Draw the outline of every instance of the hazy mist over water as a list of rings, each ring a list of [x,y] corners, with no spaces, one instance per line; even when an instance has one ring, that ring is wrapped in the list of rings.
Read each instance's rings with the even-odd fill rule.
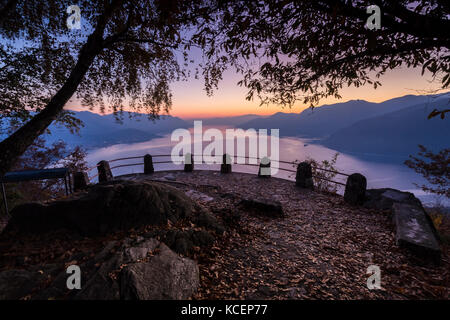
[[[358,172],[366,176],[368,183],[368,188],[392,188],[411,192],[421,199],[424,204],[432,204],[436,202],[436,196],[427,194],[418,188],[414,183],[422,184],[426,182],[422,177],[398,161],[394,162],[383,159],[381,155],[370,155],[358,156],[340,153],[335,167],[341,172],[349,174]],[[158,155],[170,155],[174,146],[179,142],[171,140],[171,135],[164,136],[147,141],[138,143],[114,145],[89,151],[87,156],[88,166],[93,167],[101,160],[111,160],[119,158],[142,156],[149,154],[153,156],[155,171],[166,170],[182,170],[184,165],[176,165],[172,163],[164,164],[154,163],[160,161],[170,161],[170,157],[154,157]],[[338,152],[318,144],[310,144],[311,140],[292,137],[281,137],[279,141],[279,161],[302,161],[308,158],[312,158],[319,161],[330,159]],[[143,173],[143,165],[137,165],[112,169],[114,176],[131,173]],[[258,167],[241,165],[234,162],[232,171],[258,174]],[[195,164],[194,170],[220,170],[221,158],[219,163],[210,165],[204,164]],[[112,168],[117,165],[143,163],[143,159],[129,159],[110,163]],[[295,173],[279,170],[276,177],[292,180],[295,180]],[[333,180],[345,183],[346,177],[337,175]],[[280,168],[295,170],[294,166],[286,164],[280,164]],[[88,173],[92,178],[96,173],[95,169]],[[190,129],[192,142],[194,141],[193,129]],[[214,127],[220,129],[224,134],[226,127]],[[212,142],[204,141],[203,148]],[[338,192],[343,193],[343,187],[340,187]],[[203,133],[209,128],[204,125]],[[248,156],[248,138],[246,150]],[[271,146],[269,138],[267,144]],[[216,154],[223,154],[219,150]],[[270,157],[270,146],[268,152]],[[224,140],[224,150],[226,145]]]

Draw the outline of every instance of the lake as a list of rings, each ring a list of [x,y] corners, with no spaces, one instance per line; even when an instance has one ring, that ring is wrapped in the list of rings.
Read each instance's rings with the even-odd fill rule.
[[[358,172],[366,176],[368,183],[368,188],[378,188],[389,187],[414,193],[425,204],[434,204],[439,199],[435,196],[427,194],[414,185],[414,183],[422,184],[427,182],[422,177],[398,161],[394,163],[387,158],[385,162],[379,155],[368,155],[358,156],[340,153],[336,165],[339,171],[349,174]],[[171,141],[171,134],[162,137],[139,143],[113,145],[108,147],[88,151],[87,161],[89,167],[93,167],[101,160],[109,160],[129,157],[142,156],[146,154],[157,155],[169,155],[178,141]],[[280,161],[300,161],[310,158],[320,161],[325,160],[330,160],[337,151],[328,148],[308,140],[294,137],[283,137],[279,138]],[[143,165],[138,165],[129,167],[113,168],[113,175],[143,172]],[[233,164],[233,172],[257,173],[259,167]],[[160,164],[154,163],[155,170],[171,170],[182,169],[184,165],[176,165],[172,163]],[[123,160],[110,163],[112,168],[117,165],[143,163],[142,159]],[[215,170],[220,170],[220,164],[207,165],[194,164],[196,169]],[[295,174],[280,170],[275,176],[287,179],[294,180]],[[154,157],[152,161],[169,161],[171,157]],[[296,170],[293,166],[280,163],[280,167]],[[335,176],[334,180],[344,182],[346,177]],[[95,169],[89,172],[90,177],[96,174]],[[441,199],[445,205],[449,205],[448,200]],[[342,187],[337,192],[342,193]],[[204,146],[210,143],[208,142],[202,145]],[[222,131],[226,128],[221,127]]]

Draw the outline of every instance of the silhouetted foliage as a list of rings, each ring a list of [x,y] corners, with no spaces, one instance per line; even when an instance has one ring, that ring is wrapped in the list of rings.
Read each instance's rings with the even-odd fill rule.
[[[329,96],[340,97],[339,92],[343,86],[381,85],[378,78],[388,70],[400,67],[421,67],[442,80],[442,88],[448,88],[450,81],[450,35],[449,8],[448,1],[441,0],[427,1],[348,1],[342,0],[264,1],[124,0],[92,1],[82,0],[77,3],[82,11],[82,31],[69,30],[66,25],[68,3],[54,0],[39,1],[3,0],[0,4],[0,106],[1,116],[30,120],[12,135],[0,143],[0,176],[10,168],[14,162],[53,121],[61,121],[76,129],[79,124],[69,113],[63,114],[64,105],[75,95],[89,108],[98,107],[120,113],[126,104],[136,111],[146,112],[153,118],[170,109],[172,98],[169,83],[188,77],[189,52],[194,46],[204,54],[201,65],[207,93],[211,93],[221,79],[226,68],[232,64],[244,77],[240,84],[249,88],[248,99],[258,96],[263,103],[277,103],[289,106],[299,100],[311,106],[317,105],[321,99]],[[381,30],[369,30],[365,28],[367,6],[375,4],[381,7]],[[438,110],[431,115],[445,114],[448,110]]]
[[[9,170],[14,162],[54,120],[61,121],[72,127],[79,125],[68,113],[62,113],[65,105],[74,95],[82,101],[82,105],[92,108],[97,107],[102,111],[108,108],[117,113],[122,111],[125,104],[135,111],[145,112],[152,118],[157,118],[160,113],[169,111],[172,99],[169,83],[186,78],[189,71],[186,67],[189,62],[188,53],[192,43],[190,30],[201,24],[205,24],[211,20],[211,12],[216,8],[210,2],[183,0],[141,0],[77,1],[81,11],[81,30],[70,30],[67,26],[67,7],[72,4],[64,1],[49,0],[43,1],[0,1],[1,16],[0,21],[0,105],[1,117],[17,118],[29,121],[0,144],[0,175]]]
[[[405,164],[416,172],[422,175],[432,186],[423,185],[419,186],[423,191],[439,195],[443,195],[450,198],[450,149],[446,149],[442,150],[438,153],[433,153],[423,146],[419,144],[420,151],[417,156],[410,156],[410,160],[405,161]]]
[[[442,82],[442,89],[450,86],[450,19],[450,6],[447,0],[423,1],[402,0],[398,1],[379,1],[316,0],[288,1],[269,0],[263,1],[237,1],[225,8],[214,37],[209,38],[209,25],[204,26],[205,38],[209,39],[210,49],[207,55],[210,60],[210,72],[212,76],[223,71],[230,62],[245,78],[239,83],[249,89],[247,99],[259,97],[262,103],[275,103],[291,106],[297,101],[315,107],[322,99],[331,96],[339,98],[342,87],[370,85],[376,88],[381,85],[379,78],[388,70],[401,67],[420,67]],[[369,16],[366,10],[369,5],[378,5],[381,10],[381,29],[370,30],[364,26]],[[439,110],[444,113],[450,110]]]

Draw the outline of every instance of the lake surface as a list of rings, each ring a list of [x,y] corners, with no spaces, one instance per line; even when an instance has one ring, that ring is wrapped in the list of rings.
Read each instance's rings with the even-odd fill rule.
[[[348,154],[340,153],[336,166],[340,172],[349,174],[357,172],[366,176],[368,183],[368,188],[379,188],[388,187],[411,192],[421,199],[424,204],[433,204],[438,200],[436,196],[427,194],[414,185],[414,183],[422,184],[427,182],[420,176],[403,164],[384,162],[378,155],[359,157]],[[171,134],[144,142],[129,144],[120,144],[88,151],[87,159],[89,167],[93,167],[101,160],[111,160],[121,158],[141,156],[146,154],[157,155],[170,155],[173,148],[179,141],[171,141]],[[283,137],[279,139],[280,161],[300,161],[310,158],[320,161],[325,160],[330,160],[337,151],[328,148],[317,144],[313,144],[307,139]],[[115,161],[110,163],[114,175],[143,172],[143,165],[113,168],[118,165],[142,163],[144,159],[130,159],[132,160]],[[258,167],[241,165],[233,163],[233,172],[258,173]],[[154,163],[155,170],[181,170],[184,166],[171,163],[160,164]],[[214,170],[220,170],[220,164],[195,164],[195,169]],[[282,178],[294,180],[296,174],[279,170],[275,176]],[[170,161],[170,157],[154,157],[153,162]],[[280,167],[295,170],[294,166],[280,163]],[[346,177],[337,175],[333,180],[344,182]],[[88,173],[92,178],[96,173],[95,169]],[[340,186],[339,193],[344,191]],[[203,146],[207,145],[211,142],[205,142]],[[449,205],[447,200],[444,205]]]

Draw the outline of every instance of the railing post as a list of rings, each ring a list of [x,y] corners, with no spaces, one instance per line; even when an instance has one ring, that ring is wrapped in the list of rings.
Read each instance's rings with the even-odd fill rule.
[[[194,168],[194,162],[193,155],[191,153],[187,153],[185,156],[185,160],[184,171],[187,172],[192,172]]]
[[[232,173],[231,158],[229,154],[224,154],[223,157],[223,163],[221,165],[221,173],[227,174],[225,173]]]
[[[102,160],[97,165],[98,174],[98,178],[99,182],[104,182],[109,181],[113,179],[113,176],[111,171],[110,166],[108,161]]]
[[[346,184],[344,195],[344,200],[348,203],[355,205],[360,205],[364,203],[367,184],[367,180],[363,175],[358,173],[354,173],[348,177]]]
[[[306,162],[302,162],[297,165],[296,179],[296,186],[303,188],[313,189],[314,185],[312,175],[312,167],[310,163]]]
[[[148,154],[147,153],[144,157],[144,174],[150,174],[154,173],[154,168],[153,163],[152,156]]]
[[[268,157],[263,157],[260,161],[260,165],[258,173],[258,177],[271,177],[270,160]]]
[[[86,172],[76,172],[73,174],[74,184],[74,192],[85,189],[88,186],[89,182],[89,178]]]

